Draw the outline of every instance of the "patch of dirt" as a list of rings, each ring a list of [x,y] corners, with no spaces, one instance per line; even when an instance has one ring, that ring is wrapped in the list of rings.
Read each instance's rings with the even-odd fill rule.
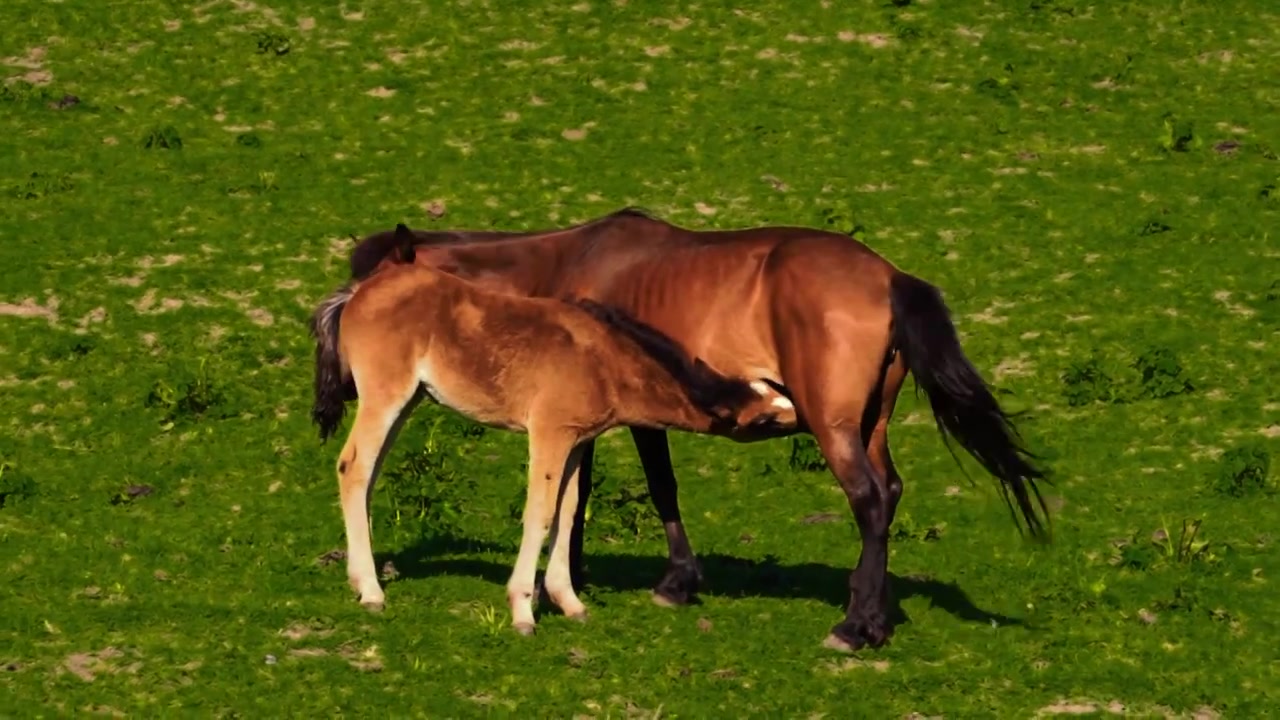
[[[99,324],[104,322],[107,316],[107,312],[104,307],[100,306],[95,308],[82,317],[77,323],[78,327],[81,331],[86,331],[91,324]]]
[[[307,32],[316,28],[316,21],[314,17],[304,17],[298,19],[297,26],[300,31]]]
[[[834,674],[839,674],[857,670],[870,669],[882,673],[887,672],[892,664],[886,660],[866,660],[854,657],[850,657],[840,660],[828,660],[824,664],[826,670]]]
[[[716,208],[701,202],[694,203],[695,210],[700,214],[707,216],[714,216],[718,211]]]
[[[999,363],[994,370],[994,378],[997,382],[1006,377],[1023,377],[1033,374],[1031,368],[1032,363],[1027,360],[1027,355],[1024,353],[1017,358],[1006,358]]]
[[[987,308],[980,312],[969,315],[969,319],[988,324],[1002,324],[1007,322],[1008,318],[996,314],[1003,309],[1013,307],[1013,303],[1004,302],[996,300]]]
[[[1280,437],[1280,425],[1271,425],[1269,426],[1258,430],[1258,433],[1268,438],[1275,438]]]
[[[380,672],[383,668],[383,663],[376,645],[372,645],[362,650],[357,650],[353,644],[349,643],[339,648],[339,654],[353,667],[364,672]]]
[[[388,88],[384,86],[380,86],[367,90],[365,94],[372,97],[379,98],[389,98],[395,95],[397,91],[394,89]]]
[[[245,313],[252,323],[262,327],[267,327],[274,324],[274,316],[268,311],[261,308],[252,308],[245,311]]]
[[[421,203],[420,207],[433,219],[438,219],[442,217],[446,214],[447,210],[444,200],[440,199],[435,199]]]
[[[881,33],[871,33],[861,34],[850,31],[842,31],[837,34],[837,38],[843,42],[859,42],[867,45],[873,48],[883,48],[892,44],[893,40],[889,35]]]
[[[19,304],[5,303],[0,303],[0,316],[35,318],[45,318],[51,325],[56,324],[58,317],[57,310],[59,303],[57,298],[51,296],[44,305],[38,304],[34,298],[24,298]]]
[[[161,314],[179,309],[184,305],[184,301],[173,298],[161,298],[157,307],[156,290],[150,289],[142,297],[129,303],[140,314]]]
[[[108,647],[96,652],[73,653],[65,658],[62,667],[86,682],[93,682],[100,673],[116,673],[122,671],[117,663],[113,662],[124,656],[122,651],[113,647]]]
[[[1100,711],[1100,707],[1097,703],[1090,701],[1083,702],[1075,701],[1059,701],[1039,709],[1038,714],[1045,715],[1079,715],[1092,714]]]
[[[10,76],[6,79],[6,83],[16,81],[20,81],[39,86],[48,85],[53,80],[53,73],[44,68],[44,61],[48,49],[40,45],[29,49],[24,56],[12,56],[4,58],[2,62],[9,67],[24,69],[28,72]]]

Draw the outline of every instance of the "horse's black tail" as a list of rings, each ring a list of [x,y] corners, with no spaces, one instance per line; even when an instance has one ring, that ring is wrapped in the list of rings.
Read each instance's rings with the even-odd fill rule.
[[[1008,414],[1002,409],[986,383],[964,354],[947,308],[937,288],[914,276],[899,272],[892,278],[890,291],[893,320],[893,345],[901,353],[917,384],[927,395],[939,430],[945,441],[951,436],[1001,482],[1002,495],[1021,531],[1022,527],[1013,508],[1015,502],[1033,538],[1048,538],[1049,512],[1035,482],[1046,479],[1044,473],[1032,464],[1033,455],[1024,448]],[[1032,495],[1038,504],[1044,520],[1037,514]]]
[[[318,305],[310,320],[310,333],[316,341],[314,390],[315,396],[312,411],[313,422],[319,426],[321,440],[326,441],[338,428],[345,414],[345,403],[357,397],[355,384],[339,352],[339,321],[342,311],[354,293],[354,287],[350,284],[333,292]]]

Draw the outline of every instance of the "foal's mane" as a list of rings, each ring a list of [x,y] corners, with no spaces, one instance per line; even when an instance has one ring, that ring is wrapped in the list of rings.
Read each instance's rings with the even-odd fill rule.
[[[657,221],[657,217],[644,209],[634,206],[628,206],[576,225],[555,229],[545,229],[525,232],[490,230],[455,230],[419,231],[415,233],[415,245],[427,245],[458,242],[491,242],[505,239],[529,237],[590,229],[622,218],[634,218]],[[349,261],[353,279],[360,280],[368,276],[383,260],[400,250],[400,242],[394,230],[376,232],[358,240],[350,255]]]
[[[629,338],[673,376],[682,386],[696,408],[720,418],[725,410],[735,410],[758,396],[746,380],[722,376],[699,359],[691,357],[682,347],[667,335],[617,308],[583,298],[566,301],[585,311],[597,320]]]

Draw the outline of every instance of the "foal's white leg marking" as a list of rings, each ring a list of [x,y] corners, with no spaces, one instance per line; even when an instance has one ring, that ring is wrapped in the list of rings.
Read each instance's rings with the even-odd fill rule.
[[[385,596],[377,578],[371,546],[368,509],[379,458],[399,415],[398,408],[381,408],[377,416],[362,400],[346,447],[343,451],[339,462],[345,471],[339,473],[341,502],[347,540],[347,566],[349,583],[359,594],[360,602],[367,607],[378,608],[385,602]],[[348,447],[355,450],[355,459],[347,463]]]
[[[532,428],[529,432],[528,492],[523,517],[523,534],[518,556],[508,583],[508,598],[511,610],[513,627],[522,634],[528,635],[534,632],[535,622],[533,614],[534,589],[538,561],[551,524],[555,506],[556,491],[563,481],[568,459],[572,453],[573,443],[555,434],[545,435]]]
[[[756,392],[763,397],[770,395],[773,391],[769,384],[761,380],[755,380],[750,382],[750,387]]]
[[[339,460],[340,495],[347,540],[347,564],[349,583],[359,594],[361,603],[371,609],[381,609],[386,599],[378,581],[372,552],[369,524],[369,507],[372,494],[383,460],[400,429],[418,403],[416,383],[409,383],[400,397],[389,401],[383,397],[362,396],[358,402],[356,417]],[[361,391],[360,373],[355,373],[357,392]],[[354,452],[355,460],[347,461]]]
[[[774,407],[787,410],[794,410],[794,404],[784,396],[780,395],[772,401],[771,405]]]
[[[551,535],[551,549],[545,577],[545,584],[549,595],[567,617],[582,620],[586,620],[587,610],[573,590],[569,565],[569,542],[578,501],[578,482],[583,450],[579,445],[571,453],[561,480],[556,490],[560,498],[556,512],[558,521]]]

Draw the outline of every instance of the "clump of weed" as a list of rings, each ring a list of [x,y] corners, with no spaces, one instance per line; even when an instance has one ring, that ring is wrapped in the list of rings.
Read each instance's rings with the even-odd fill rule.
[[[1280,321],[1280,279],[1274,279],[1263,293],[1261,312],[1262,316],[1273,321]]]
[[[164,429],[170,429],[179,421],[199,421],[209,415],[211,411],[225,402],[225,393],[215,381],[206,359],[202,359],[196,371],[188,378],[174,382],[165,379],[155,380],[145,400],[145,407],[161,410]]]
[[[623,473],[599,464],[598,459],[593,464],[593,491],[585,512],[586,526],[594,537],[605,542],[634,542],[655,538],[657,534],[656,514],[645,479],[638,473]]]
[[[1213,491],[1219,494],[1234,497],[1243,497],[1261,492],[1267,488],[1270,465],[1269,453],[1258,445],[1249,445],[1231,449],[1223,454],[1220,460],[1218,472],[1212,484]]]
[[[1139,236],[1147,236],[1160,234],[1169,232],[1173,229],[1170,225],[1158,220],[1151,220],[1144,224],[1138,232]]]
[[[852,212],[846,207],[839,207],[826,207],[821,209],[819,213],[820,221],[822,226],[834,232],[839,232],[859,240],[865,239],[857,236],[865,231],[865,227],[854,220]]]
[[[900,512],[895,517],[891,532],[891,538],[895,540],[906,541],[932,542],[940,539],[946,527],[946,522],[926,526],[919,523],[908,513]]]
[[[1174,353],[1170,349],[1157,347],[1148,349],[1135,359],[1131,366],[1140,374],[1138,396],[1143,399],[1160,399],[1192,392],[1195,386],[1186,378],[1184,370]]]
[[[1193,392],[1194,386],[1173,350],[1161,347],[1149,347],[1125,366],[1094,355],[1085,360],[1071,363],[1061,376],[1064,396],[1070,407],[1080,407],[1095,403],[1121,404],[1143,400],[1156,400]]]
[[[1048,13],[1048,17],[1062,16],[1071,17],[1075,17],[1076,11],[1074,6],[1059,0],[1033,0],[1028,4],[1028,8],[1033,14]]]
[[[24,81],[17,81],[0,85],[0,102],[19,104],[47,103],[53,100],[54,94],[46,87],[40,86]]]
[[[236,143],[243,147],[258,149],[262,146],[262,142],[259,136],[254,133],[243,133],[236,136]]]
[[[149,130],[142,140],[142,146],[146,149],[155,149],[178,150],[183,147],[183,142],[178,132],[172,125],[160,127],[156,127]]]
[[[1118,402],[1121,395],[1119,385],[1104,368],[1100,359],[1096,357],[1091,357],[1084,361],[1072,363],[1063,374],[1061,378],[1064,385],[1064,395],[1070,407],[1078,407],[1088,405],[1096,402],[1109,403]]]
[[[1165,152],[1187,152],[1199,146],[1199,141],[1194,132],[1194,122],[1178,118],[1171,110],[1162,115],[1162,128],[1158,140],[1160,148]]]
[[[1017,105],[1017,93],[1020,87],[1013,79],[1008,77],[996,78],[989,77],[978,82],[975,89],[980,93],[988,96],[1003,104],[1012,105]]]
[[[256,38],[257,54],[268,54],[276,56],[282,56],[289,53],[291,49],[291,42],[288,37],[269,32],[260,32]]]
[[[827,464],[816,441],[809,435],[798,435],[791,438],[791,451],[789,461],[789,466],[793,471],[802,472],[824,472],[827,468]]]
[[[475,495],[477,484],[471,476],[458,470],[459,448],[455,446],[445,449],[445,443],[452,445],[453,441],[475,439],[485,434],[485,428],[449,411],[440,410],[433,419],[422,447],[411,453],[385,472],[387,494],[393,509],[393,516],[397,524],[413,521],[421,523],[429,534],[457,534],[470,501]]]
[[[1202,520],[1183,519],[1176,537],[1170,530],[1167,521],[1146,539],[1141,538],[1139,533],[1115,542],[1116,553],[1112,560],[1112,564],[1134,570],[1144,571],[1167,566],[1180,566],[1185,567],[1200,564],[1214,564],[1220,559],[1219,555],[1211,550],[1211,543],[1200,536]]]
[[[32,479],[20,471],[14,464],[7,460],[0,460],[0,509],[9,508],[35,495],[35,484]]]
[[[16,198],[22,200],[38,200],[56,194],[71,191],[75,186],[67,174],[55,175],[43,174],[37,171],[31,173],[28,179],[12,187],[11,194]]]
[[[233,186],[227,188],[227,194],[234,196],[243,197],[255,195],[262,195],[272,192],[277,191],[279,187],[276,181],[276,173],[267,171],[260,171],[255,180],[244,186]]]

